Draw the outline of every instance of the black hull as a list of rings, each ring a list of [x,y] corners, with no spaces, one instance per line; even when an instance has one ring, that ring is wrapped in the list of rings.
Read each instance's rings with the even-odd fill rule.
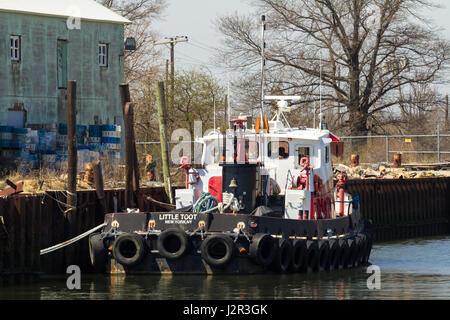
[[[106,265],[106,272],[112,274],[124,273],[129,274],[259,274],[269,272],[283,273],[290,272],[312,272],[356,267],[368,264],[372,242],[372,233],[368,222],[361,220],[359,210],[354,210],[354,214],[344,217],[326,220],[291,220],[273,217],[255,216],[240,214],[193,214],[176,212],[130,214],[126,213],[107,214],[106,219],[107,225],[104,229],[101,236],[104,248],[108,250],[105,258],[97,259],[96,263]],[[129,262],[111,248],[120,246],[116,242],[120,234],[132,235],[139,238],[142,249],[139,256],[136,252],[136,261]],[[164,231],[177,233],[177,229],[182,241],[186,241],[186,248],[181,256],[172,256],[171,252],[163,251],[161,236]],[[275,245],[271,263],[265,263],[255,252],[255,243],[263,234],[272,236]],[[212,237],[228,239],[219,239],[222,246],[223,258],[205,254],[205,240]],[[96,255],[91,248],[91,257]],[[230,249],[226,250],[227,243]],[[120,259],[115,259],[117,254]]]

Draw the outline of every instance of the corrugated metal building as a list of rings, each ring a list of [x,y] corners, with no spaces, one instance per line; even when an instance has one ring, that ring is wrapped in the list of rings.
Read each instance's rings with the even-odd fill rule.
[[[8,110],[15,106],[26,110],[26,124],[62,123],[66,121],[65,104],[66,84],[68,80],[77,80],[77,124],[122,124],[122,111],[120,101],[119,86],[124,80],[124,25],[131,22],[92,0],[0,0],[0,125],[6,125],[8,121]]]

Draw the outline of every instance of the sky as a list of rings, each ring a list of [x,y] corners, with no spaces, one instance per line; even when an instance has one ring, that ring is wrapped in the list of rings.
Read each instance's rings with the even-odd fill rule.
[[[209,69],[211,73],[217,76],[224,76],[223,70],[216,68],[213,62],[214,50],[220,46],[220,35],[217,31],[214,25],[214,21],[217,17],[235,12],[244,13],[248,13],[253,10],[245,1],[239,0],[167,0],[169,5],[165,12],[164,20],[154,22],[154,27],[161,36],[161,42],[165,37],[182,36],[188,36],[189,41],[186,43],[182,42],[175,45],[175,71],[178,68],[200,68]],[[164,59],[169,59],[170,55],[169,45],[166,46]]]
[[[192,67],[207,69],[215,76],[223,78],[228,76],[223,70],[219,69],[213,63],[214,49],[220,47],[221,36],[217,31],[213,23],[216,18],[220,16],[236,12],[243,13],[251,13],[256,11],[245,0],[167,0],[169,5],[165,12],[163,20],[154,23],[154,27],[160,34],[162,41],[165,37],[180,36],[188,36],[189,40],[187,43],[179,43],[175,45],[175,69],[180,68],[194,68]],[[424,14],[432,18],[437,26],[443,28],[443,35],[450,39],[450,0],[435,0],[435,3],[443,5],[445,8],[424,12]],[[170,55],[169,46],[166,46],[166,51],[164,59],[169,59]],[[255,13],[255,21],[258,20],[261,13]],[[161,61],[162,66],[165,62]]]

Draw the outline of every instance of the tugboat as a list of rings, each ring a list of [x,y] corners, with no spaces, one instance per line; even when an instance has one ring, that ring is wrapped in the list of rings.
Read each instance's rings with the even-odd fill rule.
[[[261,85],[261,113],[253,124],[253,117],[241,116],[230,121],[230,128],[223,133],[215,131],[197,140],[203,147],[200,167],[191,166],[189,157],[181,157],[180,167],[186,174],[186,187],[175,191],[176,209],[170,212],[114,213],[105,215],[106,225],[101,232],[90,236],[89,243],[91,261],[94,268],[108,273],[145,274],[246,274],[272,272],[280,273],[328,271],[368,265],[373,237],[370,222],[361,218],[359,197],[345,192],[346,174],[341,172],[339,181],[334,185],[333,176],[331,144],[339,140],[328,128],[321,113],[319,128],[291,127],[283,113],[290,111],[289,101],[301,99],[294,96],[265,96],[263,79]],[[270,121],[264,115],[264,102],[277,100],[276,113]],[[264,47],[263,43],[261,70],[264,79]],[[265,19],[263,15],[262,20],[262,39],[264,39]]]
[[[187,157],[182,158],[180,167],[186,174],[186,188],[176,190],[175,196],[177,209],[169,212],[133,213],[115,213],[106,215],[106,225],[101,233],[90,236],[91,261],[94,267],[106,269],[110,273],[208,273],[310,272],[356,267],[368,264],[372,243],[372,233],[369,222],[361,219],[359,198],[345,192],[346,177],[344,172],[335,186],[333,180],[331,143],[340,140],[327,129],[325,123],[321,123],[319,129],[301,127],[291,128],[282,113],[288,110],[287,101],[298,97],[266,97],[266,99],[279,99],[276,116],[270,121],[265,117],[258,117],[255,124],[251,125],[248,117],[242,116],[231,121],[232,128],[225,133],[214,132],[195,141],[203,145],[201,168],[192,168]]]

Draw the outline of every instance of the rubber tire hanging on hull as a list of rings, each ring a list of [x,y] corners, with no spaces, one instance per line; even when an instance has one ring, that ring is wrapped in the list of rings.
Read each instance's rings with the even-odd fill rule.
[[[93,268],[96,272],[104,272],[106,268],[106,264],[107,254],[104,244],[103,240],[100,233],[94,233],[89,236],[89,251],[91,264]]]
[[[330,239],[328,240],[329,246],[329,258],[330,262],[329,266],[329,270],[335,270],[339,269],[339,265],[340,253],[339,243],[337,239]]]
[[[339,253],[340,251],[339,258],[339,267],[340,269],[344,269],[348,268],[349,264],[350,253],[350,249],[346,239],[342,239],[342,238],[338,240],[339,248]]]
[[[362,233],[358,233],[356,236],[355,240],[359,249],[358,251],[358,255],[357,264],[359,266],[365,265],[363,261],[366,254],[367,248],[367,239],[366,235]]]
[[[114,257],[116,261],[125,266],[133,266],[138,264],[142,261],[145,251],[145,245],[143,237],[139,235],[132,233],[126,233],[120,235],[115,241],[113,245],[112,252]]]
[[[298,240],[294,240],[293,244],[292,253],[291,270],[294,272],[300,272],[304,266],[306,261],[306,253],[307,251],[306,240],[302,240],[300,239]]]
[[[233,241],[229,236],[222,234],[213,234],[215,235],[208,236],[202,243],[200,247],[202,257],[210,266],[218,268],[224,268],[230,263],[234,256],[235,250],[235,245]]]
[[[278,239],[278,248],[276,253],[275,258],[272,264],[272,268],[276,271],[284,273],[288,271],[291,263],[292,258],[292,254],[293,248],[291,242],[287,239]]]
[[[367,265],[368,265],[371,251],[372,247],[372,236],[370,233],[366,233],[366,248],[365,252],[363,256],[362,263],[364,266]]]
[[[169,228],[160,234],[157,240],[157,248],[161,256],[162,256],[168,259],[178,259],[185,255],[189,248],[189,238],[185,231],[177,228]]]
[[[275,239],[271,235],[263,233],[258,233],[253,236],[252,240],[249,247],[249,255],[252,260],[256,263],[264,267],[268,266],[272,263],[275,258],[277,251],[277,247]]]
[[[320,239],[322,240],[318,240],[319,254],[319,262],[320,270],[329,270],[330,263],[329,258],[329,245],[328,240],[326,240]]]
[[[307,273],[308,272],[312,272],[319,271],[319,247],[317,241],[311,240],[307,240],[306,246],[307,244],[306,262],[305,264]]]
[[[358,252],[359,250],[358,245],[355,238],[348,238],[347,241],[349,247],[349,251],[350,251],[348,267],[350,268],[355,267],[357,266]]]

